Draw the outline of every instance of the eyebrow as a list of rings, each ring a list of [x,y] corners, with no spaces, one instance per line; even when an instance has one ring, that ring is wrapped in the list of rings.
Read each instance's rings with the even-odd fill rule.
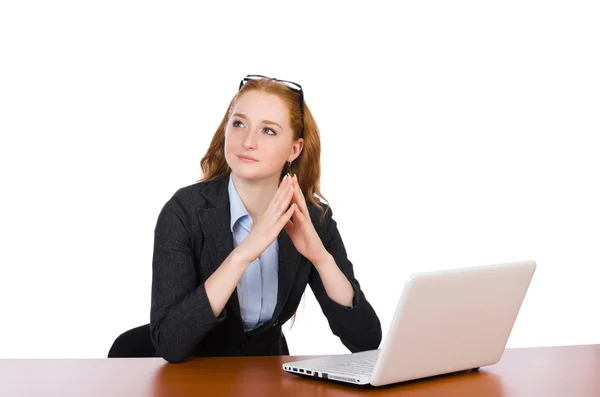
[[[269,125],[274,125],[280,128],[281,129],[283,129],[283,127],[279,124],[275,122],[267,120],[261,120],[261,123]],[[240,113],[235,113],[237,114],[233,114],[232,117],[237,117],[242,118],[247,120],[248,119],[245,115]]]

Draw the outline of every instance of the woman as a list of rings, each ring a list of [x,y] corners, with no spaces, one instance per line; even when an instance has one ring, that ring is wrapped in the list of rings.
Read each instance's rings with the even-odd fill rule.
[[[364,295],[354,275],[330,208],[319,201],[320,144],[317,126],[304,100],[302,88],[294,83],[258,76],[247,76],[242,82],[213,138],[208,150],[201,162],[203,177],[199,183],[179,189],[161,210],[155,230],[151,314],[151,335],[158,354],[170,362],[180,362],[195,356],[285,355],[290,354],[280,326],[294,315],[307,284],[311,287],[333,332],[351,352],[377,349],[381,340],[381,326],[378,317]]]

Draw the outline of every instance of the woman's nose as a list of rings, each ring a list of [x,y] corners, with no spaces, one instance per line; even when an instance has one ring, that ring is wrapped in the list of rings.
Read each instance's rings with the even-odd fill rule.
[[[257,132],[250,130],[246,135],[242,142],[242,146],[247,149],[255,149],[257,145],[258,136]]]

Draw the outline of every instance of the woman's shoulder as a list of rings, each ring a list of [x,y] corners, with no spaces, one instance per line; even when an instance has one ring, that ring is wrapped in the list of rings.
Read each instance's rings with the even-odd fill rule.
[[[211,205],[217,205],[226,197],[227,187],[227,176],[223,176],[209,180],[200,181],[178,188],[170,198],[167,203],[167,205],[175,205],[186,208]]]

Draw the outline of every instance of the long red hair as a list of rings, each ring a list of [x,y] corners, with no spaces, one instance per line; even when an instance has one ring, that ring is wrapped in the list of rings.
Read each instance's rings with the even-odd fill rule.
[[[323,218],[325,214],[321,205],[321,200],[327,202],[320,190],[320,159],[321,145],[318,127],[305,101],[303,101],[303,109],[300,108],[300,95],[286,86],[271,79],[264,78],[259,80],[250,80],[245,83],[232,99],[226,112],[214,135],[207,151],[200,163],[202,172],[201,181],[209,181],[227,175],[231,170],[225,159],[224,148],[226,127],[237,99],[246,92],[253,90],[275,95],[282,100],[288,109],[293,133],[293,140],[303,138],[304,146],[299,156],[293,161],[289,172],[297,175],[298,182],[307,202],[315,206],[321,210]],[[281,179],[289,169],[282,164]]]

